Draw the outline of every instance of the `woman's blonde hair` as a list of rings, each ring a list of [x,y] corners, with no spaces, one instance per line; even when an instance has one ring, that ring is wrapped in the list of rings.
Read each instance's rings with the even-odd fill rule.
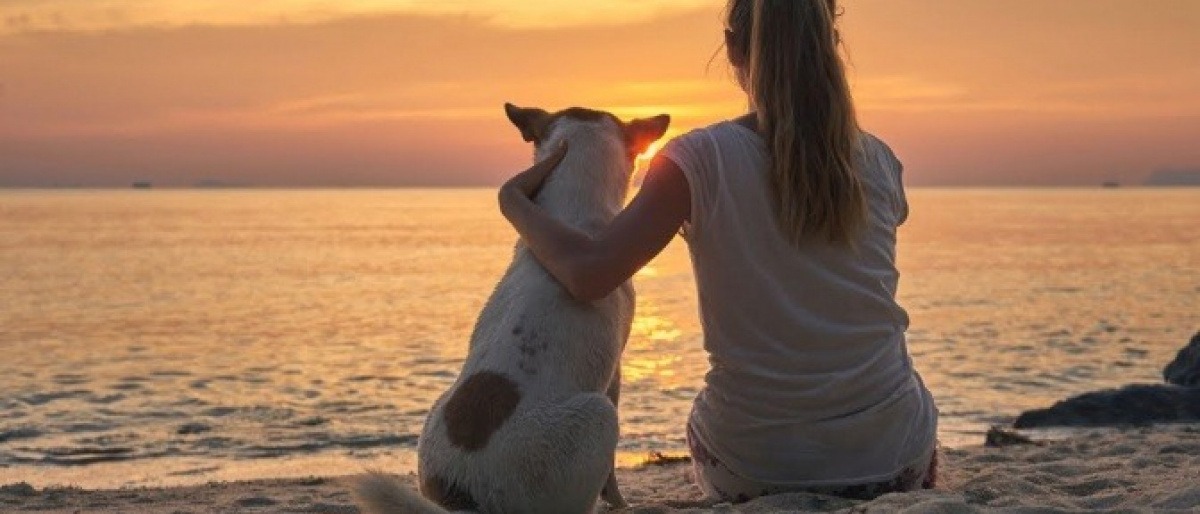
[[[840,36],[836,27],[838,12],[837,0],[730,0],[728,21],[732,44],[741,46],[732,50],[747,55],[745,87],[757,116],[760,131],[767,142],[772,160],[770,183],[778,224],[788,240],[795,244],[816,239],[834,243],[849,243],[866,223],[867,212],[864,188],[856,165],[861,137],[842,59],[838,51]]]

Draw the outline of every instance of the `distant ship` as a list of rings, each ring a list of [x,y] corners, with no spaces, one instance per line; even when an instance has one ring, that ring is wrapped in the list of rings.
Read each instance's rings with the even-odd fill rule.
[[[132,184],[133,189],[149,189],[153,187],[152,183],[148,181],[137,181]]]
[[[1107,182],[1103,182],[1102,187],[1105,188],[1118,188],[1120,187],[1120,183],[1116,181],[1105,181]]]

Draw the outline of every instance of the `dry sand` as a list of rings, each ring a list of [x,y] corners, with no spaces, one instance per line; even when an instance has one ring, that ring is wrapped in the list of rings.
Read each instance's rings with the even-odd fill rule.
[[[1200,426],[1180,426],[1090,434],[1037,446],[954,449],[944,450],[940,489],[915,493],[888,495],[867,503],[803,494],[771,496],[740,505],[705,503],[688,478],[689,465],[680,463],[619,470],[619,476],[627,498],[636,506],[627,512],[646,514],[689,512],[753,513],[766,512],[884,512],[947,513],[986,511],[1034,513],[1106,510],[1116,512],[1200,512]],[[91,491],[67,488],[36,489],[20,483],[0,487],[0,512],[73,512],[172,513],[242,512],[283,513],[356,513],[342,478],[315,478],[207,484],[193,487]]]

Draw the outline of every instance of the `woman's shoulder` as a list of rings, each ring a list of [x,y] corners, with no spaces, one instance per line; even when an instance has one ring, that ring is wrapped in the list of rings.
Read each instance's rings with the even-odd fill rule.
[[[692,144],[715,149],[719,147],[726,150],[740,148],[747,152],[760,153],[766,149],[766,142],[753,126],[753,123],[746,123],[743,118],[719,121],[693,130],[680,136]]]
[[[712,124],[712,125],[697,127],[693,128],[671,138],[664,144],[664,152],[668,155],[681,152],[694,153],[700,152],[704,154],[711,153],[711,148],[713,144],[714,132],[721,123]]]
[[[718,139],[728,137],[733,134],[758,136],[752,126],[746,124],[741,118],[716,121],[708,125],[693,128],[673,138],[673,140],[688,141],[698,141],[715,138]]]
[[[720,130],[721,126],[728,122],[721,121],[711,124],[692,128],[672,138],[672,141],[687,142],[694,142],[704,140],[712,137],[712,132]]]
[[[882,163],[900,165],[900,161],[890,146],[881,138],[872,133],[865,131],[861,131],[862,142],[861,143],[864,152],[867,156],[872,157]]]
[[[890,149],[888,145],[883,139],[868,131],[863,130],[860,131],[861,141],[864,148],[869,149],[875,148]]]
[[[676,156],[675,161],[682,165],[681,160],[690,161],[715,170],[717,161],[723,158],[729,160],[740,162],[753,158],[758,159],[766,152],[766,144],[756,132],[734,120],[724,120],[705,126],[697,127],[671,139],[664,147],[665,155]]]

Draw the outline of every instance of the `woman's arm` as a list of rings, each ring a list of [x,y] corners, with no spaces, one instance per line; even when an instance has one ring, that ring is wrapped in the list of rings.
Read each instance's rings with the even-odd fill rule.
[[[687,180],[680,168],[669,159],[657,157],[652,161],[641,189],[632,202],[601,232],[594,237],[562,223],[551,217],[531,200],[544,180],[566,153],[565,146],[552,156],[513,178],[500,189],[499,198],[501,210],[539,261],[578,301],[591,302],[605,297],[627,280],[654,257],[667,245],[690,215],[690,195]]]

